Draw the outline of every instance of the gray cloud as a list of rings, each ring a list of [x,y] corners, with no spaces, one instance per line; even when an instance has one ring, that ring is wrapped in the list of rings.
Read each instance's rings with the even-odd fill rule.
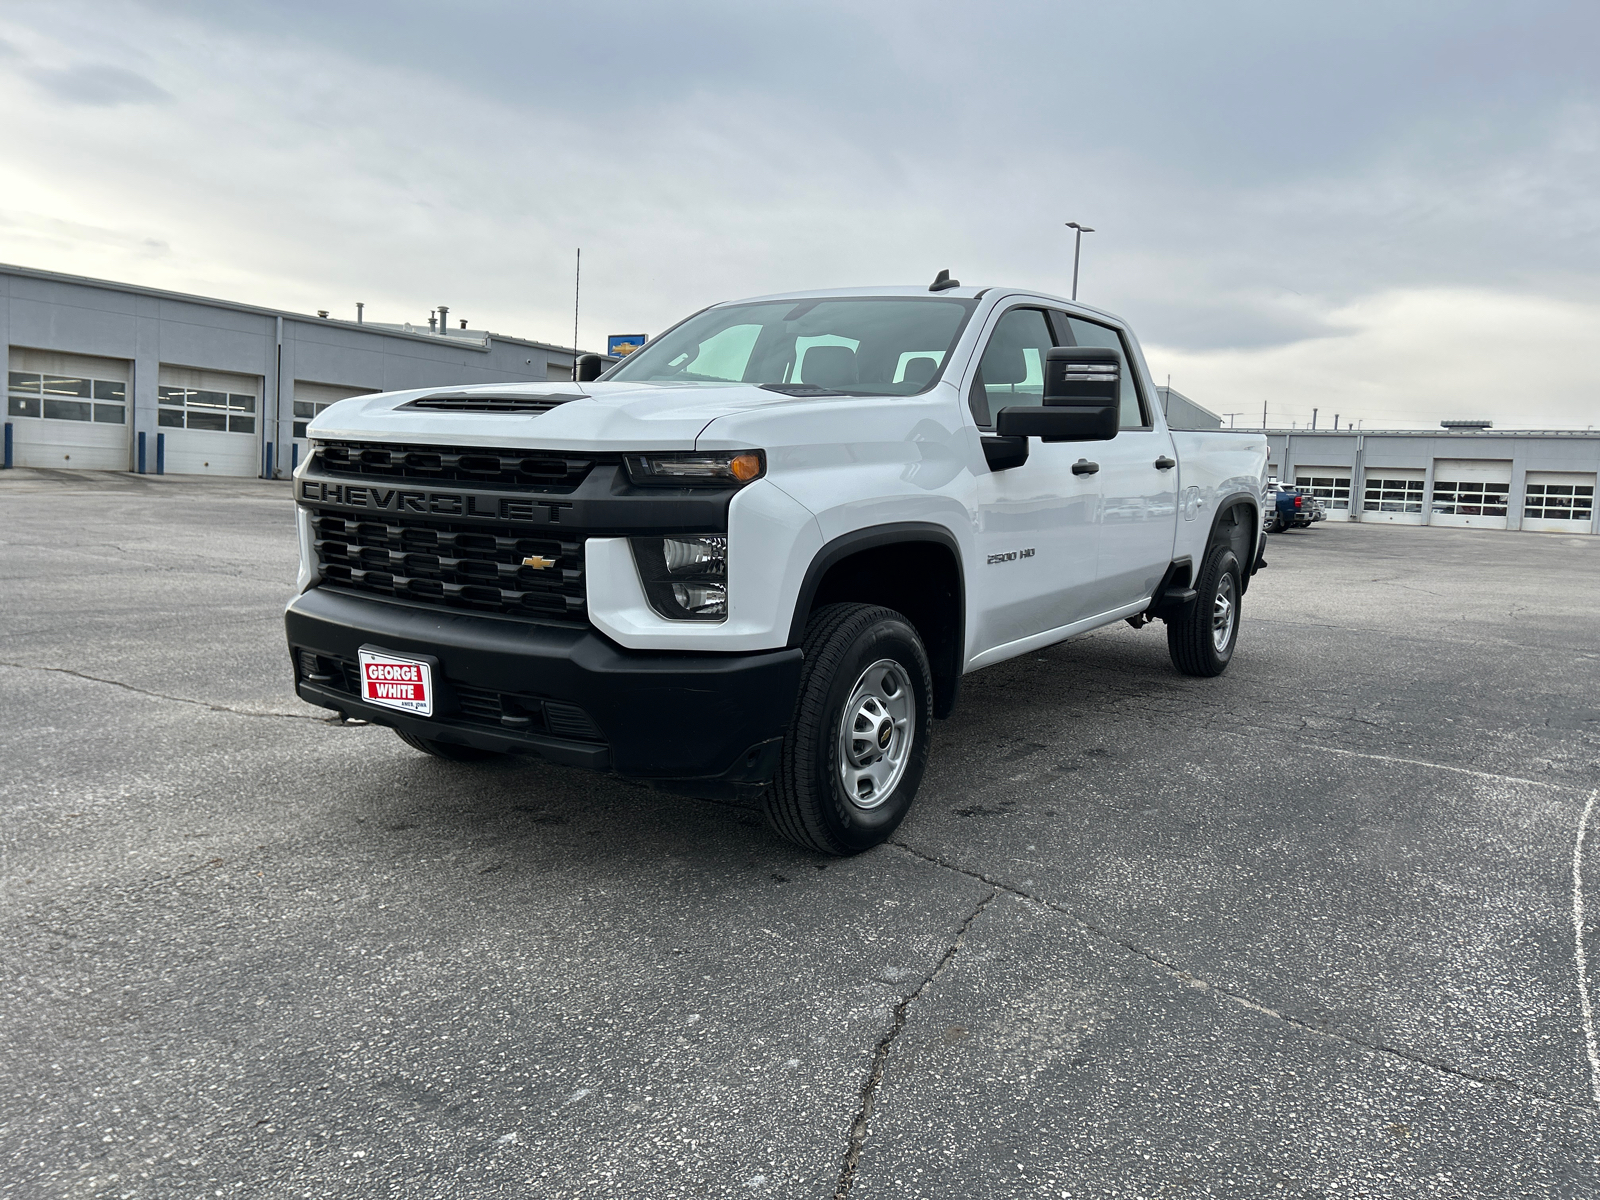
[[[61,68],[36,68],[28,73],[33,82],[54,98],[67,104],[100,107],[157,103],[172,100],[170,93],[139,74],[126,68],[100,63],[81,63]]]
[[[759,119],[764,139],[716,186],[736,191],[780,155],[800,187],[832,174],[841,144],[875,164],[871,203],[891,221],[903,209],[938,203],[973,269],[1026,271],[1030,259],[1060,261],[1059,222],[1074,216],[1097,224],[1095,290],[1111,304],[1144,306],[1174,321],[1176,342],[1251,345],[1316,332],[1315,321],[1259,302],[1264,287],[1347,299],[1383,285],[1525,283],[1544,266],[1600,272],[1594,240],[1559,235],[1594,212],[1595,150],[1559,150],[1559,123],[1592,121],[1596,99],[1588,48],[1600,41],[1600,9],[1566,3],[1348,4],[1333,10],[1253,3],[1021,3],[999,6],[900,0],[877,4],[614,3],[576,7],[490,3],[450,19],[435,5],[281,0],[269,5],[189,6],[198,19],[257,37],[309,41],[366,62],[416,73],[526,113],[531,127],[575,119],[595,138],[595,152],[627,158],[638,141],[669,145],[724,110]],[[1166,287],[1134,278],[1133,259],[1173,262]]]
[[[945,265],[965,280],[1070,287],[1069,218],[1097,226],[1085,243],[1083,298],[1130,316],[1162,351],[1192,357],[1348,340],[1352,306],[1389,293],[1516,294],[1600,305],[1600,98],[1587,55],[1600,38],[1600,8],[1550,0],[1466,0],[1446,6],[1362,2],[1327,8],[1229,0],[1209,5],[1149,0],[1136,5],[1018,0],[999,7],[931,0],[761,5],[703,0],[537,7],[503,0],[454,9],[408,0],[280,0],[225,5],[169,0],[159,5],[59,2],[0,19],[0,32],[44,62],[77,52],[137,66],[174,93],[145,127],[108,133],[63,114],[25,158],[45,179],[77,167],[92,144],[125,161],[102,197],[109,211],[136,212],[180,262],[223,281],[252,277],[277,302],[327,308],[329,290],[392,295],[418,318],[437,300],[472,305],[475,320],[554,339],[569,325],[571,247],[585,245],[586,325],[653,330],[706,300],[800,286],[921,281]],[[1357,311],[1406,320],[1437,307],[1369,304]]]

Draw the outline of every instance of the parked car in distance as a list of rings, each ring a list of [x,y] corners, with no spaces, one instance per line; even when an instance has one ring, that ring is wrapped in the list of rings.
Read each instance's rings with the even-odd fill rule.
[[[1320,502],[1316,497],[1301,489],[1276,485],[1269,481],[1263,506],[1264,515],[1263,526],[1268,532],[1279,533],[1291,527],[1307,528],[1317,520],[1325,519],[1325,512],[1320,512]]]

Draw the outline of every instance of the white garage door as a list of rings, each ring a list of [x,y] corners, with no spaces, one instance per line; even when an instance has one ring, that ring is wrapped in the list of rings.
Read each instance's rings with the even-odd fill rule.
[[[7,417],[13,432],[14,461],[17,466],[126,471],[130,468],[128,396],[130,364],[125,361],[12,347],[9,353]]]
[[[1511,463],[1507,460],[1435,459],[1430,524],[1445,526],[1506,529]]]
[[[308,449],[306,435],[309,422],[332,404],[349,397],[374,393],[374,389],[295,380],[293,386],[292,410],[293,414],[293,447],[289,462],[282,465],[291,469],[307,456]]]
[[[1589,533],[1593,531],[1594,503],[1596,477],[1594,473],[1530,472],[1526,475],[1522,529],[1530,531],[1572,533]]]
[[[183,367],[162,365],[159,370],[158,403],[158,427],[165,440],[165,471],[169,473],[258,477],[262,469],[259,442],[261,378]]]
[[[1348,519],[1350,503],[1351,467],[1338,467],[1296,466],[1295,485],[1322,499],[1328,520],[1344,521]]]
[[[1424,496],[1426,473],[1423,469],[1369,466],[1365,473],[1361,519],[1365,523],[1382,522],[1421,525],[1424,521]]]

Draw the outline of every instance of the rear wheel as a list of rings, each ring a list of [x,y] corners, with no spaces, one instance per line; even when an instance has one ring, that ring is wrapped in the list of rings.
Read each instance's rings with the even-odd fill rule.
[[[1227,545],[1216,545],[1207,553],[1196,586],[1196,599],[1186,606],[1181,615],[1167,619],[1169,651],[1174,666],[1184,674],[1203,677],[1219,676],[1226,668],[1236,647],[1239,629],[1241,591],[1239,562]]]
[[[394,733],[405,743],[412,748],[434,757],[446,760],[460,762],[472,762],[483,761],[501,757],[499,752],[416,736],[397,729]]]
[[[862,604],[837,604],[822,609],[810,618],[803,645],[804,661],[795,713],[785,739],[779,774],[764,798],[769,822],[780,835],[805,848],[836,855],[857,854],[885,841],[905,817],[926,766],[931,726],[931,672],[921,638],[904,616],[890,609]]]

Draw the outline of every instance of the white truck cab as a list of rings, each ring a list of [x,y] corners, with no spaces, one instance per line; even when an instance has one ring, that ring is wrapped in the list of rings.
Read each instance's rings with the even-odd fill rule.
[[[574,382],[422,390],[357,397],[332,405],[310,425],[311,452],[296,473],[302,571],[285,619],[299,695],[310,702],[393,728],[415,749],[454,760],[521,751],[704,795],[759,794],[775,830],[826,854],[857,853],[886,839],[906,814],[925,768],[933,721],[951,713],[963,674],[1118,621],[1165,621],[1173,664],[1188,675],[1219,675],[1237,646],[1241,599],[1261,559],[1266,438],[1249,432],[1168,430],[1133,331],[1113,315],[1026,289],[964,287],[942,275],[933,285],[806,292],[725,303],[695,313],[599,376],[591,355]]]

